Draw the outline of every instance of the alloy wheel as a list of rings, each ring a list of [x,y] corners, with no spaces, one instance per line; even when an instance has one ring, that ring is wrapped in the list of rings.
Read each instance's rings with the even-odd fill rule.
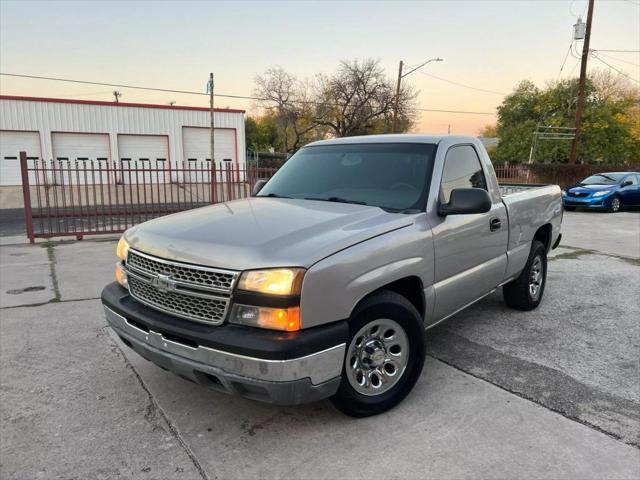
[[[616,197],[615,196],[612,200],[611,205],[611,210],[614,212],[616,212],[620,210],[621,204],[620,199]]]

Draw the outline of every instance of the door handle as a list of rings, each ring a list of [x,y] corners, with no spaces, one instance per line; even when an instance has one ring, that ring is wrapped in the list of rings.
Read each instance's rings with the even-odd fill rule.
[[[501,221],[499,218],[495,218],[490,220],[490,231],[492,231],[492,232],[500,229],[501,227]]]

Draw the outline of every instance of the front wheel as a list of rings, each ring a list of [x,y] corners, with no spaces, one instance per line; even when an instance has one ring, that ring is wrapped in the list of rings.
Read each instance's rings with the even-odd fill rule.
[[[547,264],[546,248],[540,241],[533,240],[529,256],[525,267],[518,278],[503,286],[503,296],[508,306],[515,309],[523,311],[527,311],[535,309],[541,302],[546,282]]]
[[[569,211],[575,211],[576,209],[576,207],[572,206],[564,206],[564,210]]]
[[[342,380],[338,391],[331,399],[332,403],[345,414],[356,417],[364,417],[382,413],[392,408],[403,400],[413,388],[422,371],[425,358],[425,332],[420,315],[412,304],[402,296],[392,291],[382,291],[364,299],[354,312],[349,322],[350,332],[342,374]]]
[[[609,212],[614,213],[619,212],[622,207],[622,203],[619,197],[618,198],[617,196],[612,198],[609,208]]]

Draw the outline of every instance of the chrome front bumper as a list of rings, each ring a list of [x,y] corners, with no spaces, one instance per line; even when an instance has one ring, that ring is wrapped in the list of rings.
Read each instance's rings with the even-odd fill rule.
[[[285,360],[274,360],[251,357],[235,354],[199,345],[188,345],[168,339],[160,333],[135,326],[124,317],[104,305],[105,316],[109,324],[125,344],[147,359],[161,367],[187,379],[221,391],[271,403],[293,405],[322,399],[333,395],[339,386],[346,345],[344,343],[303,357]]]

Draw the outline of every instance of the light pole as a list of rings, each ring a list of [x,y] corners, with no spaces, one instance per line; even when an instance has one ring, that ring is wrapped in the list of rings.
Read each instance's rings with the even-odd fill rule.
[[[399,67],[395,99],[395,103],[393,116],[392,129],[392,133],[396,133],[399,101],[401,82],[402,78],[403,78],[422,67],[429,63],[434,61],[439,62],[444,60],[440,58],[434,58],[426,61],[407,72],[403,74],[403,61],[399,61]]]

